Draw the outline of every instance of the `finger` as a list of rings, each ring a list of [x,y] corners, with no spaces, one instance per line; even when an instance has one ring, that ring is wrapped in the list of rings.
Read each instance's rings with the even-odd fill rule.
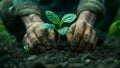
[[[74,47],[75,47],[75,49],[79,46],[79,42],[84,33],[84,32],[86,28],[86,23],[85,22],[82,22],[78,23],[75,29],[75,30],[72,41],[71,46]]]
[[[30,40],[28,38],[26,34],[25,35],[23,41],[24,41],[23,44],[28,46],[30,49],[31,50],[35,52],[36,53],[38,53],[37,49],[36,51],[35,48],[32,44]]]
[[[47,38],[43,37],[40,39],[43,40],[42,44],[48,49],[50,45],[50,43]]]
[[[92,29],[89,25],[86,29],[82,39],[83,40],[87,43],[88,43],[92,34]]]
[[[33,31],[28,31],[27,34],[28,38],[32,44],[34,46],[40,44],[41,44],[36,36]]]
[[[38,39],[41,43],[41,45],[47,48],[49,44],[48,39],[47,41],[48,31],[45,29],[39,28],[35,28],[34,31],[35,34]]]
[[[82,22],[78,23],[75,29],[74,36],[72,36],[76,39],[74,40],[72,41],[76,41],[78,43],[81,38],[83,35],[86,28],[86,23],[85,22]]]
[[[29,33],[28,31],[29,34],[28,37],[30,41],[34,47],[33,46],[33,51],[38,54],[41,53],[45,52],[46,50],[47,49],[43,46],[42,45],[38,38],[34,32],[35,31]]]
[[[29,39],[28,40],[27,35],[25,35],[23,40],[23,44],[29,46],[29,48],[33,49],[33,46]]]
[[[77,50],[77,51],[81,50],[80,51],[84,50],[84,49],[87,45],[89,42],[90,38],[92,34],[92,28],[88,26],[86,29],[82,38],[80,41],[79,46]]]
[[[71,41],[75,30],[75,27],[76,23],[73,23],[70,27],[68,32],[67,35],[67,40],[70,41]]]
[[[94,46],[92,45],[96,46],[94,45],[96,42],[96,33],[93,29],[92,32],[92,34],[89,42],[85,49],[85,50],[89,50],[94,49],[92,47]]]
[[[48,32],[48,39],[53,40],[55,40],[55,32],[54,31],[49,29]]]
[[[39,52],[42,53],[40,52],[45,52],[46,50],[47,49],[43,46],[42,42],[40,42],[38,38],[34,32],[35,31],[29,31],[28,33],[27,31],[28,38],[34,47],[33,48],[35,49],[33,49],[35,53],[39,54]]]

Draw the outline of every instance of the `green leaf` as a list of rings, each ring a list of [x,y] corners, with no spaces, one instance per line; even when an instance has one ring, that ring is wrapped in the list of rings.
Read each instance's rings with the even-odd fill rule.
[[[70,27],[66,27],[59,29],[58,32],[60,35],[64,35],[68,32],[69,28]]]
[[[120,61],[118,59],[114,59],[113,61],[114,63],[118,63]]]
[[[115,21],[110,27],[110,31],[109,29],[111,35],[112,34],[118,35],[116,34],[120,35],[120,19],[119,21]]]
[[[57,23],[61,20],[59,18],[54,12],[50,11],[46,11],[46,15],[49,20],[53,23],[55,24],[59,24]]]
[[[2,32],[5,28],[5,26],[1,24],[0,25],[0,32]]]
[[[42,28],[44,28],[54,30],[55,29],[55,25],[46,23],[39,26]]]
[[[25,44],[24,48],[27,52],[28,51],[31,49],[26,45]]]
[[[62,21],[66,23],[70,23],[74,21],[75,20],[77,16],[74,14],[65,14],[62,19]]]

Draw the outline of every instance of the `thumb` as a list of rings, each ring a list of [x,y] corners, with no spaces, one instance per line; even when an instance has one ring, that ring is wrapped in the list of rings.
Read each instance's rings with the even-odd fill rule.
[[[70,41],[71,41],[75,30],[75,25],[77,24],[73,23],[70,27],[68,32],[67,35],[67,40]]]
[[[55,34],[54,30],[52,30],[48,29],[48,39],[53,40],[55,40]]]

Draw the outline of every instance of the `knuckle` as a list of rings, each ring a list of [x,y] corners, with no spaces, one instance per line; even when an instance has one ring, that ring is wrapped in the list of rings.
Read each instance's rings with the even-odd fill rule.
[[[89,34],[85,34],[83,38],[86,43],[89,42],[90,35]]]
[[[54,30],[50,30],[49,28],[49,33],[50,33],[54,35],[55,34]]]
[[[93,26],[89,23],[87,23],[87,27],[88,25],[91,29],[92,27]]]
[[[72,36],[74,36],[70,33],[66,33],[68,34],[66,35],[69,42],[70,41],[72,40]]]
[[[32,44],[36,44],[39,43],[37,39],[33,38],[32,37],[32,42],[33,40]]]
[[[40,36],[41,34],[41,32],[39,28],[37,28],[33,31],[36,36]]]
[[[33,27],[37,27],[41,24],[38,22],[34,22],[36,23],[31,26]]]
[[[24,41],[23,40],[23,45],[27,45],[30,49],[33,49],[33,46],[29,40],[28,39]]]
[[[30,29],[27,29],[26,33],[28,33],[28,34],[32,32],[33,30],[33,28],[28,28]]]
[[[35,24],[34,24],[27,29],[27,32],[30,32],[36,29],[37,28],[39,28],[38,25],[39,27],[39,23]]]
[[[83,32],[83,28],[79,27],[75,29],[75,34],[79,35],[80,37],[82,35],[84,31]],[[77,35],[77,37],[78,37],[78,36]]]

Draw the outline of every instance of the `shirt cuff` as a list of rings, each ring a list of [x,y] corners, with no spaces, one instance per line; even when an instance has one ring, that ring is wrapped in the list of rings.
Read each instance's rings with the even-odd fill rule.
[[[40,15],[40,9],[38,5],[37,4],[30,1],[25,1],[27,2],[24,2],[16,6],[13,5],[11,10],[10,8],[10,12],[14,15],[12,16],[21,16],[31,14],[35,14]]]
[[[80,14],[82,11],[89,10],[95,13],[96,15],[97,13],[97,17],[100,19],[104,17],[102,16],[104,16],[106,12],[105,9],[104,4],[98,1],[94,0],[90,0],[79,4],[78,8],[77,12],[78,10],[78,14]]]

